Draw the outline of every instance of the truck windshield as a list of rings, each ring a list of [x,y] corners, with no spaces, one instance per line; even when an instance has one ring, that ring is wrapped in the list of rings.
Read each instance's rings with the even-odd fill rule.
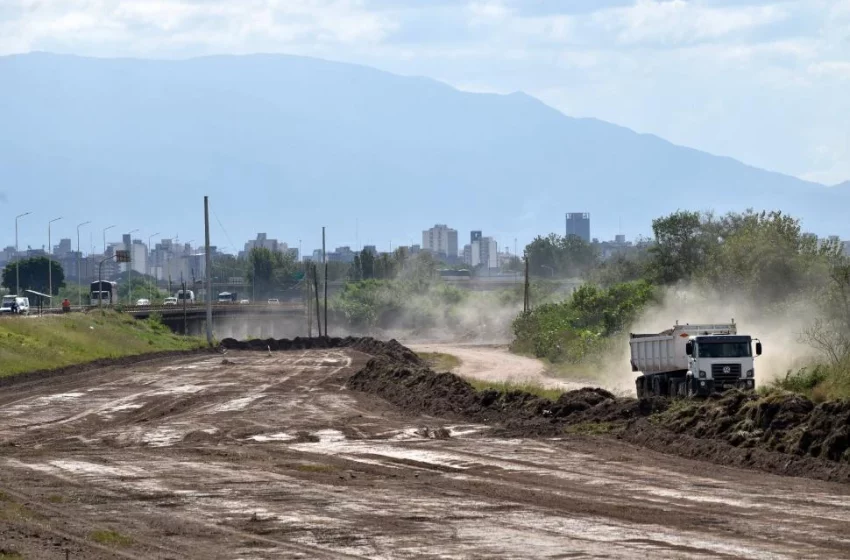
[[[747,342],[700,342],[698,345],[698,357],[705,358],[728,358],[751,357],[751,345]]]

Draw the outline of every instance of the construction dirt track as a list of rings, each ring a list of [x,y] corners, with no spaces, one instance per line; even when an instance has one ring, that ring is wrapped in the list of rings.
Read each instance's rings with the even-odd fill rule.
[[[152,360],[0,388],[0,551],[37,559],[88,558],[520,558],[850,558],[850,486],[734,469],[662,455],[606,437],[568,436],[552,439],[505,439],[491,434],[489,428],[409,415],[376,397],[343,388],[347,380],[369,357],[349,349],[278,352],[235,351]],[[98,531],[116,531],[114,540],[97,538]]]

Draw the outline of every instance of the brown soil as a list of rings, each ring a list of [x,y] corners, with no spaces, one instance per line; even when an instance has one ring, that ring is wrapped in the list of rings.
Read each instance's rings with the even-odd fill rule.
[[[463,379],[451,373],[437,373],[422,365],[396,362],[390,357],[379,356],[369,361],[366,366],[349,380],[349,388],[376,394],[406,410],[487,423],[498,423],[502,434],[514,436],[549,436],[561,434],[567,426],[599,424],[622,439],[657,450],[729,465],[752,467],[779,473],[846,482],[850,482],[850,401],[817,404],[797,395],[772,395],[764,397],[734,390],[704,401],[672,401],[660,398],[640,399],[618,398],[603,389],[589,388],[565,392],[555,401],[519,391],[501,392],[493,390],[477,391]]]
[[[843,536],[850,517],[850,486],[729,468],[658,453],[624,441],[563,432],[563,428],[612,424],[662,430],[679,442],[691,437],[652,425],[638,401],[622,402],[601,391],[581,391],[548,405],[528,396],[475,396],[459,385],[462,401],[442,393],[454,379],[422,371],[418,359],[398,344],[359,339],[308,343],[325,347],[277,352],[228,349],[226,355],[202,353],[100,368],[0,387],[0,551],[30,559],[71,559],[142,558],[640,558],[850,558],[850,540]],[[356,347],[396,358],[386,376],[411,369],[394,383],[369,380],[365,371],[382,372]],[[379,387],[402,405],[398,406],[375,394]],[[354,379],[370,392],[345,390]],[[643,446],[657,445],[647,430]],[[536,437],[503,437],[525,433]]]

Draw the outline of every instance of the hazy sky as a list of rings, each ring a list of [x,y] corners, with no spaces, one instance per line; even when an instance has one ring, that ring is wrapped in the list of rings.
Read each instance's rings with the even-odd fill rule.
[[[99,56],[180,57],[220,53],[282,52],[365,64],[402,74],[431,76],[467,90],[505,92],[523,90],[573,116],[593,116],[716,154],[729,155],[747,163],[830,184],[850,179],[850,0],[483,0],[479,1],[413,0],[0,0],[0,55],[38,50]]]

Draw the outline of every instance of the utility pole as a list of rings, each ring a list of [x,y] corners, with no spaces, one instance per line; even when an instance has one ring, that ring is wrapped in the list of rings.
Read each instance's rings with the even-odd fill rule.
[[[530,292],[529,281],[529,262],[527,254],[525,257],[525,270],[524,293],[524,312],[530,311],[530,297],[529,290]]]
[[[188,335],[187,310],[187,301],[186,286],[185,282],[181,278],[181,283],[183,307],[183,335],[186,336]]]
[[[16,216],[15,221],[15,242],[16,264],[16,295],[20,297],[19,274],[19,261],[20,259],[18,243],[18,219],[25,216],[31,214],[31,212],[26,212],[26,213]]]
[[[53,307],[52,290],[52,257],[51,234],[51,224],[62,219],[61,217],[48,221],[48,265],[49,287],[48,291],[49,293],[49,303],[51,308]]]
[[[308,266],[305,262],[305,277],[306,299],[308,337],[312,339],[312,307],[313,289],[312,284],[313,268],[315,265],[311,262]]]
[[[322,335],[321,308],[319,301],[318,268],[316,264],[313,264],[313,275],[315,291],[316,308],[316,312],[318,331],[318,335],[320,339]]]
[[[81,271],[81,267],[80,260],[81,262],[80,239],[80,227],[84,226],[92,222],[88,221],[77,225],[77,267],[78,289],[78,306],[82,308],[82,293],[81,278],[82,276]]]
[[[328,263],[326,255],[325,232],[325,228],[323,225],[322,230],[322,240],[324,268],[324,316],[325,336],[327,339],[328,333],[328,309],[327,305],[328,301]]]
[[[213,344],[212,313],[211,273],[210,236],[208,200],[208,196],[204,196],[205,243],[205,265],[206,287],[206,330],[207,342],[211,348]]]

